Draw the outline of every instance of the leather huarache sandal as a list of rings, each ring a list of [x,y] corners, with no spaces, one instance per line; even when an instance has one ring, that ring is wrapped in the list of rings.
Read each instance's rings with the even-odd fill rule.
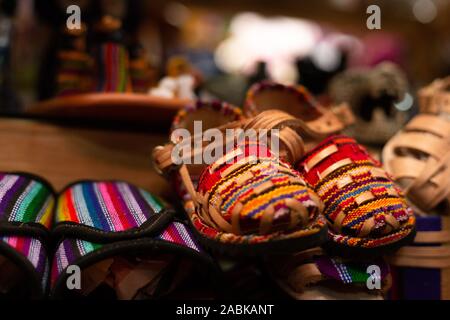
[[[33,176],[20,173],[0,173],[0,298],[29,299],[43,298],[46,294],[49,271],[48,249],[49,237],[49,231],[52,224],[54,201],[52,188],[43,180]]]
[[[54,234],[59,240],[52,265],[51,282],[51,296],[58,299],[72,297],[95,297],[99,295],[103,298],[120,299],[143,299],[168,297],[192,274],[200,275],[205,283],[211,282],[209,276],[213,264],[209,257],[204,254],[184,224],[173,220],[174,211],[158,198],[143,190],[124,182],[105,182],[83,181],[69,186],[60,195],[56,204]],[[78,286],[72,275],[77,267],[81,272],[81,278]]]
[[[345,103],[330,107],[329,109],[320,105],[304,86],[288,86],[267,81],[263,81],[252,86],[247,93],[244,109],[244,114],[248,117],[255,116],[261,112],[270,109],[277,109],[286,112],[303,121],[308,128],[323,138],[330,134],[339,132],[355,121],[349,106]]]
[[[429,213],[433,211],[441,213],[450,213],[450,91],[444,91],[450,87],[450,77],[443,80],[437,80],[419,92],[421,114],[416,116],[397,134],[387,143],[383,150],[383,161],[387,171],[391,173],[399,184],[403,187],[408,198],[412,204],[423,212]]]
[[[277,158],[266,144],[252,139],[237,143],[234,136],[231,141],[223,137],[214,143],[223,153],[215,155],[210,164],[188,165],[185,161],[178,165],[174,163],[172,154],[177,144],[176,138],[172,143],[154,150],[153,155],[157,169],[168,176],[177,184],[181,186],[178,190],[195,231],[204,246],[229,254],[267,254],[271,252],[292,252],[319,245],[325,240],[326,230],[323,219],[320,217],[321,203],[308,185],[288,163]],[[194,120],[202,120],[203,130],[218,128],[222,132],[229,128],[247,129],[253,127],[243,118],[239,109],[224,103],[205,103],[199,102],[194,106],[190,106],[179,112],[174,121],[173,129],[187,129],[192,132]],[[295,160],[301,156],[302,141],[288,125],[291,120],[275,118],[274,127],[280,128],[280,153],[290,159]],[[200,150],[183,155],[183,159],[192,159],[208,147],[203,146]],[[191,145],[196,136],[187,140],[187,145]],[[293,142],[300,142],[299,147]]]
[[[298,129],[302,122],[308,124],[308,106],[299,104],[295,107],[299,112],[297,116],[298,120],[280,110],[270,110],[257,115],[251,123],[253,127],[269,129],[276,126],[279,119],[283,119],[284,124],[289,124],[289,128],[296,129],[296,133],[303,138],[305,154],[301,160],[296,162],[298,171],[314,189],[324,203],[324,214],[328,221],[330,242],[328,247],[335,249],[338,255],[358,254],[363,256],[367,254],[379,254],[396,249],[414,238],[414,219],[411,209],[407,206],[402,193],[394,184],[391,179],[381,167],[379,162],[372,158],[365,149],[354,140],[344,136],[332,136],[323,141],[322,137],[327,135],[326,126],[309,126],[310,131],[303,128]],[[280,107],[287,109],[288,103],[280,100]],[[281,86],[284,90],[291,92],[298,92],[292,88]],[[250,90],[250,102],[252,95]],[[336,130],[342,127],[336,126]]]
[[[379,255],[397,249],[413,240],[415,232],[415,219],[412,211],[407,205],[403,193],[394,183],[389,176],[381,167],[380,163],[371,157],[367,151],[353,139],[345,136],[331,136],[307,153],[300,161],[297,168],[307,182],[311,184],[325,205],[324,214],[328,222],[330,242],[326,245],[332,252],[342,256],[355,255]]]
[[[267,266],[270,274],[284,291],[297,300],[382,300],[385,293],[390,287],[391,281],[389,266],[382,258],[378,258],[369,262],[362,262],[348,261],[344,259],[328,256],[319,248],[314,248],[293,255],[278,257],[276,259],[268,260]],[[369,289],[368,282],[372,285]]]

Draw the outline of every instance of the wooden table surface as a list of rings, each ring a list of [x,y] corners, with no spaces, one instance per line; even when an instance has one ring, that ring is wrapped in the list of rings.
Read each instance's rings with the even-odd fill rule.
[[[48,180],[54,187],[58,191],[71,182],[82,179],[97,179],[101,180],[110,179],[125,180],[160,195],[169,192],[168,183],[153,170],[151,159],[151,152],[154,147],[167,141],[167,135],[161,133],[133,132],[115,129],[100,129],[77,127],[27,119],[7,118],[0,118],[0,171],[24,171],[41,176]]]

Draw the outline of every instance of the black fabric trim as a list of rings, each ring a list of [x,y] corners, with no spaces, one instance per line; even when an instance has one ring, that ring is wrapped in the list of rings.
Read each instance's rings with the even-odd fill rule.
[[[106,245],[72,262],[82,269],[105,259],[122,254],[133,255],[148,254],[151,252],[155,252],[172,253],[180,257],[181,255],[192,259],[205,265],[212,273],[214,275],[220,274],[220,268],[209,255],[184,246],[161,239],[146,238],[137,239],[117,242]],[[65,268],[60,275],[50,293],[50,299],[62,299],[65,288],[65,282],[68,277],[65,271],[68,268]],[[212,277],[212,280],[217,279],[216,277]]]
[[[38,238],[44,241],[48,241],[50,237],[50,231],[46,227],[39,223],[33,222],[29,222],[25,223],[13,221],[14,222],[8,221],[0,221],[0,235],[16,235],[33,237]]]
[[[21,253],[17,251],[12,247],[0,240],[0,254],[11,260],[13,262],[20,268],[22,269],[25,275],[29,278],[27,282],[30,285],[31,295],[30,299],[41,299],[45,297],[46,291],[42,284],[43,279],[29,260]]]
[[[106,231],[93,227],[73,222],[60,222],[54,225],[52,232],[53,239],[68,237],[69,238],[77,238],[98,243],[106,243],[112,241],[132,239],[139,237],[151,236],[161,231],[172,221],[175,214],[175,211],[171,209],[163,209],[160,213],[150,216],[148,220],[139,227],[130,229],[123,231]]]

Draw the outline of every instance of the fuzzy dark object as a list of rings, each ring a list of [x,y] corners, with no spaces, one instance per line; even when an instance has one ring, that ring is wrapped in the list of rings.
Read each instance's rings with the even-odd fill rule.
[[[355,115],[360,118],[369,122],[372,118],[373,111],[377,108],[381,108],[387,117],[391,117],[394,112],[394,108],[393,104],[402,100],[408,88],[408,83],[405,75],[401,69],[396,65],[389,62],[385,62],[372,69],[356,69],[348,70],[336,76],[331,82],[329,88],[329,94],[333,101],[337,103],[346,102],[350,105]]]

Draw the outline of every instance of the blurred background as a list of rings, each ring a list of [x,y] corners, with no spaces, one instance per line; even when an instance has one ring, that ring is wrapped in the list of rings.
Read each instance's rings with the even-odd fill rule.
[[[171,56],[183,55],[201,76],[203,89],[208,95],[240,105],[250,84],[262,79],[270,79],[284,83],[302,83],[317,95],[324,94],[333,76],[347,69],[375,66],[383,61],[393,61],[405,72],[413,92],[433,79],[450,74],[450,0],[392,0],[376,1],[354,0],[320,0],[312,1],[290,0],[238,0],[216,1],[199,0],[181,1],[132,1],[114,0],[104,1],[74,0],[70,1],[44,0],[0,0],[0,62],[1,74],[0,113],[11,114],[23,112],[36,101],[49,98],[45,88],[52,71],[56,39],[67,18],[64,8],[73,3],[81,6],[82,20],[88,24],[98,18],[100,8],[108,7],[108,13],[121,19],[128,38],[138,42],[153,71],[156,81],[166,74],[166,63]],[[377,4],[381,10],[381,30],[369,30],[366,25],[368,5]]]

